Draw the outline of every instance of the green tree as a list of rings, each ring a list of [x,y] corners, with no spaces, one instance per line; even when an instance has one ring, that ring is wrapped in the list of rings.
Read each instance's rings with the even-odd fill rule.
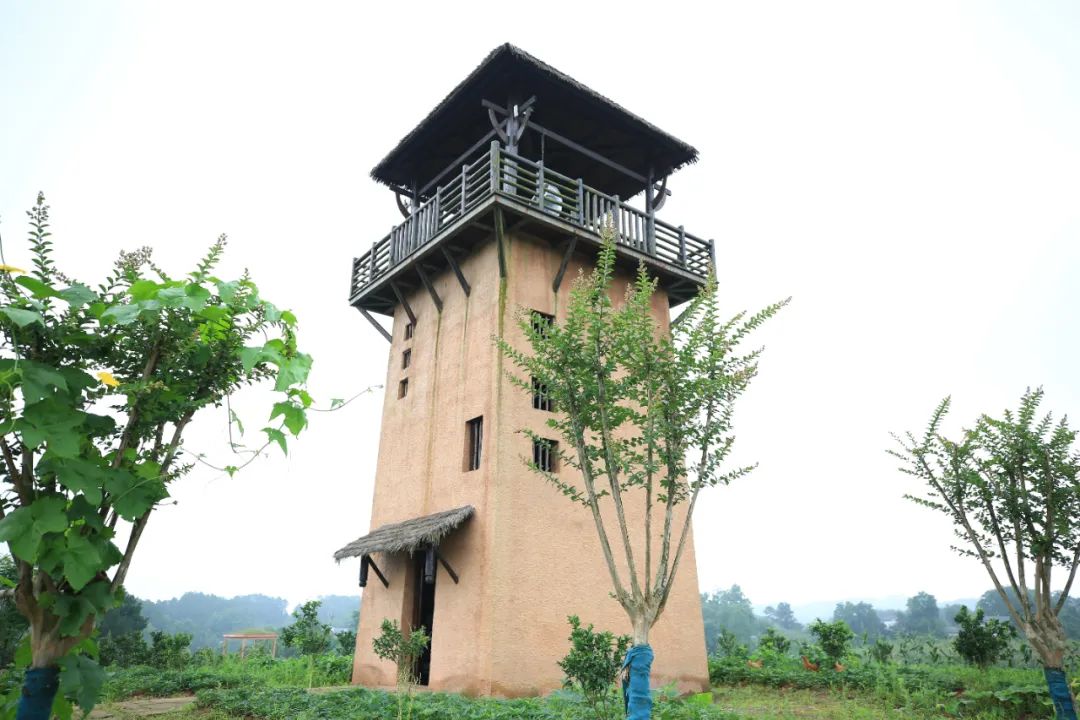
[[[1064,419],[1055,422],[1050,414],[1038,417],[1044,391],[1040,389],[1024,393],[1017,411],[1005,410],[1000,419],[982,415],[954,441],[942,434],[941,427],[951,405],[948,397],[938,405],[921,437],[908,432],[891,453],[904,462],[902,470],[928,484],[925,495],[907,497],[950,518],[964,546],[958,551],[981,561],[1010,617],[1026,638],[1043,665],[1058,719],[1076,720],[1075,702],[1063,670],[1067,647],[1065,632],[1059,617],[1065,605],[1080,562],[1080,454],[1074,446],[1076,435]],[[1055,568],[1065,572],[1064,591],[1055,597],[1051,588]]]
[[[318,617],[321,601],[313,600],[303,604],[293,612],[294,623],[280,631],[280,638],[284,644],[297,650],[303,655],[319,655],[328,651],[331,645],[332,631],[330,625],[321,623]]]
[[[984,669],[995,663],[1007,650],[1011,639],[1017,634],[1011,624],[994,619],[984,621],[985,611],[979,607],[973,614],[963,605],[953,619],[960,629],[953,643],[955,648],[960,656],[969,663]]]
[[[855,603],[845,602],[836,604],[833,616],[833,621],[843,621],[853,632],[856,637],[865,637],[870,640],[884,636],[886,632],[886,627],[871,604],[864,602]]]
[[[0,555],[0,671],[14,660],[16,650],[26,631],[28,624],[16,607],[13,594],[9,589],[14,587],[18,578],[18,572],[13,559],[7,555]]]
[[[105,613],[101,619],[98,626],[100,637],[116,637],[129,634],[142,634],[149,622],[142,614],[142,603],[135,597],[123,591],[120,603]]]
[[[743,645],[754,645],[762,631],[762,622],[754,615],[751,602],[737,584],[726,590],[718,591],[710,594],[702,593],[702,612],[707,651],[714,649],[717,639],[723,630],[727,630]]]
[[[286,450],[286,438],[303,430],[311,399],[303,388],[312,360],[295,346],[296,317],[262,299],[249,276],[225,282],[212,274],[226,247],[223,235],[189,274],[173,278],[157,266],[148,248],[121,254],[106,280],[95,288],[74,281],[54,267],[48,208],[41,194],[30,212],[30,273],[5,264],[0,272],[0,467],[0,542],[7,542],[17,566],[16,606],[30,624],[31,671],[27,673],[24,718],[42,718],[56,692],[58,670],[60,690],[86,710],[93,706],[103,674],[90,656],[95,622],[114,605],[154,509],[169,497],[169,486],[188,472],[199,457],[184,454],[183,435],[200,409],[224,405],[238,388],[270,379],[282,399],[274,406],[265,446],[275,442]]]
[[[899,615],[896,627],[897,632],[915,635],[927,635],[939,637],[944,635],[944,623],[935,597],[925,592],[921,592],[906,601],[906,610]]]
[[[842,620],[834,620],[830,624],[818,619],[809,626],[808,630],[815,639],[825,657],[834,665],[841,663],[848,651],[854,636],[853,630]]]
[[[577,481],[529,461],[531,469],[591,514],[614,595],[630,619],[635,647],[631,652],[631,717],[644,717],[652,703],[642,685],[653,655],[647,646],[650,629],[663,612],[684,553],[694,508],[701,489],[728,483],[749,473],[753,467],[726,468],[734,439],[732,420],[735,404],[757,372],[760,349],[738,354],[740,342],[786,304],[771,305],[750,318],[741,313],[725,323],[720,320],[714,279],[692,302],[670,334],[661,332],[652,310],[656,283],[641,265],[635,282],[616,288],[614,239],[608,229],[594,270],[572,287],[564,320],[546,323],[523,311],[518,323],[529,350],[519,349],[520,342],[504,337],[497,339],[500,350],[522,373],[510,375],[514,384],[531,397],[535,382],[541,383],[560,412],[546,423],[561,439],[554,451],[562,465],[574,469]],[[646,518],[641,528],[627,521],[627,504],[636,495]],[[533,431],[523,430],[535,443],[548,442]],[[614,524],[614,548],[608,526]],[[617,307],[613,296],[624,298]]]
[[[631,643],[631,638],[626,635],[616,636],[608,631],[596,632],[592,624],[582,627],[578,616],[569,616],[571,650],[558,664],[565,674],[563,687],[580,691],[598,720],[610,717],[612,706],[612,688],[620,672],[622,660]]]
[[[796,619],[789,603],[785,602],[781,602],[776,607],[770,606],[766,607],[764,614],[767,619],[774,624],[782,629],[789,630],[801,630],[803,626]]]

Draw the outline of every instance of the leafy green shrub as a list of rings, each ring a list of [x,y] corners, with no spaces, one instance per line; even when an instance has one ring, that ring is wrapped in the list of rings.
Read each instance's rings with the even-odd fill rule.
[[[416,629],[406,636],[401,630],[397,622],[384,619],[381,625],[381,634],[373,640],[373,652],[381,659],[395,663],[397,670],[398,685],[412,685],[415,681],[416,663],[431,640],[423,628]]]
[[[871,658],[875,661],[882,664],[888,663],[891,659],[894,648],[893,644],[879,638],[869,647],[868,653]]]
[[[161,631],[153,631],[151,635],[151,644],[148,650],[146,663],[154,668],[179,670],[187,667],[192,657],[189,648],[193,636],[188,633],[169,634]]]
[[[609,631],[595,632],[592,624],[582,628],[579,616],[574,615],[567,617],[572,630],[569,638],[571,645],[570,651],[558,664],[565,674],[563,686],[580,692],[598,719],[610,716],[612,709],[612,688],[620,672],[622,660],[632,643],[631,637],[627,635],[616,636]]]
[[[352,655],[356,646],[357,634],[355,630],[348,630],[335,633],[335,637],[338,644],[338,651],[343,655]]]
[[[196,705],[201,709],[218,711],[231,716],[272,720],[353,720],[357,718],[395,718],[399,702],[394,693],[357,688],[322,694],[313,694],[296,689],[238,688],[198,692]],[[569,720],[589,720],[592,712],[588,707],[568,700],[558,694],[545,698],[498,699],[494,698],[466,698],[460,695],[431,692],[413,696],[413,715],[424,720]],[[660,700],[655,706],[653,717],[657,720],[738,720],[735,716],[703,702],[704,698],[682,700]]]
[[[737,636],[725,628],[722,628],[717,636],[716,645],[716,653],[719,657],[726,658],[741,658],[745,659],[749,654],[747,646],[739,642]]]
[[[827,623],[819,619],[809,626],[809,632],[816,638],[818,646],[831,663],[840,663],[848,651],[854,634],[849,626],[842,619]]]
[[[149,664],[149,649],[141,631],[137,631],[118,635],[102,636],[98,642],[100,663],[105,666],[130,667]]]
[[[759,652],[763,651],[780,655],[787,655],[791,647],[791,641],[785,636],[775,630],[775,628],[769,627],[765,632],[761,638],[758,645]]]
[[[303,604],[293,612],[294,623],[282,630],[279,637],[284,644],[297,650],[303,655],[318,655],[326,652],[330,649],[332,633],[331,627],[319,621],[318,614],[321,601],[315,600]]]
[[[973,614],[964,605],[954,618],[960,629],[953,646],[963,659],[970,664],[985,668],[997,662],[1009,647],[1010,641],[1017,636],[1011,624],[993,619],[984,622],[984,611],[980,608]]]

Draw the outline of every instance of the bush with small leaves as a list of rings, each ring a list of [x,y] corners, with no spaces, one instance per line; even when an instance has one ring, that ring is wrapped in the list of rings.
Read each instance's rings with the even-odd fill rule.
[[[980,608],[973,614],[964,605],[955,617],[955,621],[960,628],[957,636],[954,640],[954,646],[959,655],[968,663],[985,669],[996,662],[1007,652],[1011,640],[1017,636],[1012,624],[994,619],[984,620],[984,611]]]
[[[779,655],[785,655],[790,651],[791,645],[791,640],[771,627],[765,631],[758,644],[758,650],[770,652]]]
[[[563,682],[564,687],[579,691],[598,719],[608,717],[611,712],[612,688],[620,672],[623,658],[633,641],[629,635],[616,636],[608,631],[596,632],[592,624],[582,628],[579,616],[568,616],[571,629],[570,640],[571,650],[558,664],[566,676]]]
[[[818,619],[808,627],[809,631],[815,638],[821,650],[831,663],[840,663],[849,650],[850,644],[854,637],[854,633],[848,625],[842,620],[827,622]]]

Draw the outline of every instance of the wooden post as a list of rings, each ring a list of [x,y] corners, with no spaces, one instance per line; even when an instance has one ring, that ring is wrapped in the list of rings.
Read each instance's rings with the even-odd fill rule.
[[[272,642],[272,658],[276,658],[277,637],[275,635],[275,637]]]
[[[460,212],[463,216],[466,210],[467,175],[468,164],[463,164],[461,174],[461,187],[460,208]]]
[[[498,192],[499,162],[499,141],[493,140],[490,146],[490,157],[489,161],[490,169],[490,191],[493,195]]]
[[[655,256],[656,252],[655,225],[654,171],[650,168],[645,191],[645,198],[647,217],[646,233],[645,243],[648,254]]]
[[[546,211],[546,206],[545,195],[544,166],[542,160],[538,163],[537,186],[537,205],[541,211]]]
[[[437,234],[441,223],[441,186],[437,186],[434,201],[433,228],[432,235]]]
[[[616,243],[620,240],[620,226],[621,222],[620,218],[621,210],[621,203],[618,195],[614,195],[613,214],[613,225]]]
[[[577,178],[577,197],[578,219],[579,225],[584,226],[585,222],[584,193],[584,188],[582,178]]]
[[[679,263],[684,266],[686,265],[686,242],[684,226],[680,225],[679,228]]]
[[[241,638],[241,646],[240,653],[241,659],[244,659],[246,650],[246,638]]]

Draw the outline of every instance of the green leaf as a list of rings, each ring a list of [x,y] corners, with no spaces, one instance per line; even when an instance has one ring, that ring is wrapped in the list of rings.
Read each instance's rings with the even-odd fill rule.
[[[8,306],[0,307],[0,314],[3,314],[19,327],[25,327],[33,323],[36,323],[44,327],[44,322],[42,316],[39,312]]]
[[[94,292],[84,285],[80,284],[73,284],[58,293],[59,297],[68,302],[71,307],[81,307],[92,302],[97,296]]]
[[[129,290],[129,294],[136,303],[155,298],[162,286],[153,281],[144,279],[139,280],[132,284]]]
[[[101,571],[106,569],[103,565],[101,556],[97,548],[89,538],[80,534],[71,534],[67,539],[67,546],[62,554],[63,572],[70,585],[76,592],[82,589]]]
[[[50,470],[56,473],[58,482],[64,487],[74,493],[81,492],[92,505],[99,505],[102,500],[102,489],[109,477],[112,470],[101,464],[81,458],[48,458],[42,462],[43,469]]]
[[[344,405],[344,399],[338,398],[331,399],[331,404],[330,409],[335,409],[343,405]]]
[[[297,436],[307,425],[307,420],[305,412],[302,407],[295,405],[290,402],[278,402],[273,407],[270,420],[274,420],[277,417],[282,416],[284,424],[293,436]]]
[[[39,497],[29,505],[18,508],[0,520],[0,542],[7,542],[15,555],[26,562],[35,562],[45,533],[61,532],[67,528],[68,522],[65,510],[66,502],[64,498],[56,496]]]
[[[27,404],[33,404],[53,395],[49,388],[64,391],[68,390],[66,379],[59,371],[47,365],[32,361],[24,360],[21,365],[23,379],[22,388],[24,400]]]
[[[14,282],[29,290],[35,298],[40,299],[51,297],[59,297],[59,293],[50,286],[36,278],[28,275],[24,275],[15,278]]]
[[[16,421],[15,427],[22,435],[23,441],[30,449],[36,449],[44,442],[48,442],[48,452],[54,457],[74,457],[78,455],[83,435],[79,430],[87,415],[62,403],[53,398],[49,398],[25,407],[21,418]]]
[[[302,353],[298,353],[292,357],[282,360],[278,365],[278,369],[275,390],[280,391],[286,391],[293,385],[300,385],[306,381],[312,365],[312,356]]]
[[[187,307],[192,311],[199,312],[205,307],[211,296],[210,292],[200,285],[192,283],[186,286],[184,290],[186,298],[184,304]]]
[[[126,325],[131,323],[136,320],[139,314],[140,310],[139,306],[134,304],[118,304],[107,308],[100,317],[101,321],[105,323],[111,323],[119,325]]]
[[[105,485],[105,489],[109,493],[113,507],[120,516],[129,521],[134,521],[150,510],[154,504],[167,496],[164,484],[159,478],[143,478],[124,471],[117,470],[112,473]]]
[[[278,429],[267,427],[262,430],[267,434],[269,441],[278,443],[284,453],[288,454],[287,439],[284,433]]]
[[[61,668],[60,681],[60,692],[65,696],[72,697],[83,711],[88,713],[95,705],[106,678],[106,674],[99,664],[90,658],[83,655],[69,655],[57,661]]]

